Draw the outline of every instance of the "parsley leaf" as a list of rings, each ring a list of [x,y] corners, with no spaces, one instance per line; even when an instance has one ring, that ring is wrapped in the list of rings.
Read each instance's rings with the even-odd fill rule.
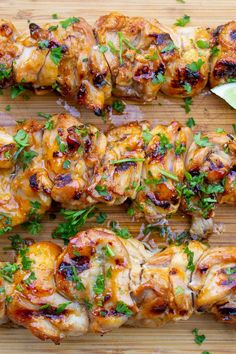
[[[204,342],[206,338],[204,334],[200,335],[198,334],[199,332],[200,331],[196,328],[194,328],[192,332],[194,335],[195,336],[194,340],[196,344],[200,345]]]
[[[190,64],[188,64],[186,65],[188,69],[192,71],[193,72],[198,72],[201,68],[204,63],[205,62],[201,59],[200,60],[199,58],[197,62],[193,62]]]
[[[111,221],[110,225],[113,232],[114,232],[119,236],[122,238],[127,239],[128,239],[132,236],[131,235],[129,231],[126,227],[122,228],[120,228],[117,226],[117,222],[115,221]]]
[[[105,288],[105,279],[103,275],[101,274],[100,276],[99,274],[93,287],[93,289],[95,294],[98,295],[102,294]]]
[[[65,29],[69,26],[73,24],[73,23],[77,23],[80,22],[80,19],[76,17],[70,17],[62,21],[60,21],[61,27]]]
[[[184,106],[183,106],[185,110],[186,113],[189,113],[191,109],[192,108],[190,108],[193,102],[192,103],[192,99],[191,97],[188,97],[184,98]]]
[[[99,195],[105,197],[109,196],[109,194],[106,186],[97,185],[95,188],[96,192],[97,191]]]
[[[58,315],[62,313],[66,308],[68,306],[73,302],[70,301],[68,302],[66,302],[59,305],[56,310],[56,314]]]
[[[194,136],[194,140],[197,145],[201,147],[208,147],[212,145],[209,141],[208,137],[201,137],[201,133],[200,132],[195,135]]]
[[[112,108],[116,111],[120,113],[123,113],[125,109],[125,105],[126,106],[122,101],[118,100],[114,101],[112,104]]]
[[[152,84],[156,85],[157,84],[164,83],[166,81],[165,77],[162,73],[158,73],[156,76],[156,73],[152,79]]]
[[[195,126],[196,124],[194,118],[191,117],[187,120],[186,125],[190,128],[191,128]]]
[[[32,150],[27,150],[29,151],[25,151],[23,152],[22,161],[23,165],[23,169],[26,169],[28,166],[32,161],[34,157],[38,156],[38,153]]]
[[[21,85],[16,85],[12,87],[11,88],[11,99],[15,99],[18,96],[23,92],[25,91],[24,87]]]
[[[62,48],[60,47],[55,47],[57,48],[53,48],[50,53],[50,57],[54,64],[57,65],[59,64],[60,60],[61,60],[63,55],[62,52]]]
[[[119,301],[116,306],[115,311],[119,313],[123,314],[127,316],[131,316],[133,313],[124,302],[120,301]]]
[[[200,39],[196,42],[196,43],[198,47],[198,48],[202,49],[206,49],[210,47],[209,43],[207,41]]]
[[[190,22],[190,16],[189,16],[185,14],[182,18],[177,19],[175,23],[176,26],[184,27],[186,24]]]
[[[191,270],[189,271],[193,272],[195,268],[194,262],[193,264],[194,258],[194,252],[193,252],[189,249],[188,245],[187,245],[184,250],[184,253],[187,254],[188,262],[187,266],[187,270]]]
[[[96,217],[96,221],[98,224],[102,224],[106,221],[107,217],[107,214],[104,212],[100,212],[98,216]]]
[[[147,129],[145,129],[144,131],[143,129],[142,135],[145,145],[146,145],[151,141],[152,137],[152,136],[151,132]]]

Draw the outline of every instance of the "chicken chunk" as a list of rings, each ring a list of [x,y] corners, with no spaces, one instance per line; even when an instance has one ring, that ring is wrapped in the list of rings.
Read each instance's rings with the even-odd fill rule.
[[[88,319],[85,309],[77,303],[69,301],[58,293],[55,285],[54,276],[54,270],[55,262],[61,251],[60,247],[50,242],[39,242],[30,246],[21,249],[17,261],[14,265],[16,270],[13,276],[14,287],[7,294],[10,299],[7,305],[7,316],[14,322],[27,328],[36,336],[43,340],[50,339],[57,343],[66,336],[78,336],[87,332],[88,328]]]
[[[90,322],[90,330],[94,332],[105,332],[119,327],[126,322],[135,309],[135,305],[130,295],[130,286],[129,288],[131,264],[130,258],[126,248],[122,242],[115,234],[108,230],[98,229],[90,230],[81,232],[71,239],[69,244],[61,255],[59,256],[56,267],[56,280],[57,288],[63,295],[72,300],[76,298],[79,303],[83,303],[87,306]]]
[[[147,146],[145,152],[145,160],[143,166],[142,177],[141,181],[142,185],[137,194],[134,204],[137,217],[145,216],[146,220],[151,223],[155,222],[162,217],[175,213],[178,209],[180,202],[180,195],[177,187],[179,183],[183,181],[185,174],[185,167],[184,162],[187,151],[192,140],[192,134],[190,129],[186,127],[182,127],[178,122],[173,122],[168,126],[163,126],[159,125],[150,131],[146,130],[144,135]]]
[[[79,103],[88,107],[94,109],[95,113],[100,114],[105,102],[111,95],[111,85],[110,72],[106,62],[95,41],[92,29],[86,21],[82,18],[72,17],[53,25],[49,24],[42,27],[30,22],[29,28],[30,32],[18,37],[16,41],[21,52],[15,61],[14,68],[15,79],[18,84],[31,85],[39,95],[53,88],[64,96],[71,97]]]
[[[211,59],[210,86],[214,87],[221,84],[227,83],[231,81],[236,80],[236,21],[232,21],[228,23],[220,26],[213,30],[212,33],[214,40],[214,48]]]
[[[71,209],[88,206],[97,202],[89,195],[88,188],[94,175],[98,171],[99,164],[102,160],[106,150],[107,142],[105,135],[94,126],[80,123],[77,119],[67,114],[60,114],[52,117],[51,121],[53,125],[53,129],[45,131],[43,138],[43,155],[44,161],[53,185],[51,195],[54,200],[61,203],[63,207]]]

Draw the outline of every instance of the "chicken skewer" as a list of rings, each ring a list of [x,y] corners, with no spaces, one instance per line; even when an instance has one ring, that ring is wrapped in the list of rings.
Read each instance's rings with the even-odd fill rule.
[[[91,229],[79,233],[71,239],[67,247],[63,250],[57,245],[51,242],[40,242],[21,248],[15,264],[1,263],[0,271],[1,289],[1,323],[6,322],[8,317],[12,322],[27,328],[36,336],[43,340],[50,339],[58,344],[65,336],[78,336],[88,332],[103,333],[124,325],[147,327],[158,327],[170,321],[186,320],[194,313],[207,312],[213,314],[217,319],[235,326],[235,294],[236,246],[210,248],[196,241],[192,241],[188,244],[179,246],[173,245],[160,252],[153,253],[146,250],[141,242],[132,238],[125,240],[116,236],[113,232],[105,229]]]
[[[236,47],[236,21],[232,21],[213,30],[195,27],[184,28],[163,26],[157,20],[147,20],[141,17],[128,17],[118,13],[112,13],[98,18],[93,31],[89,24],[82,18],[72,17],[58,23],[48,24],[41,26],[33,23],[29,24],[29,33],[19,35],[12,23],[6,20],[0,20],[0,88],[14,86],[14,96],[20,94],[25,88],[32,88],[38,94],[44,94],[50,90],[54,90],[94,110],[97,115],[101,115],[106,102],[112,95],[120,97],[134,99],[144,102],[155,100],[159,90],[170,96],[179,97],[191,97],[201,92],[207,84],[209,75],[211,87],[236,79],[236,59],[235,55]]]
[[[39,216],[50,208],[51,200],[61,203],[63,208],[77,210],[100,203],[111,205],[119,205],[130,199],[133,203],[133,213],[136,218],[144,217],[149,223],[154,223],[181,210],[193,217],[191,233],[203,237],[212,230],[214,210],[217,203],[235,205],[236,201],[235,167],[236,163],[236,137],[221,130],[215,133],[193,134],[190,128],[181,126],[178,122],[173,122],[168,126],[159,125],[150,131],[147,122],[139,123],[135,122],[113,128],[105,134],[92,125],[79,123],[72,115],[60,114],[51,117],[45,124],[30,121],[8,129],[3,127],[0,132],[0,163],[1,195],[0,211],[1,232],[6,232],[13,226]]]

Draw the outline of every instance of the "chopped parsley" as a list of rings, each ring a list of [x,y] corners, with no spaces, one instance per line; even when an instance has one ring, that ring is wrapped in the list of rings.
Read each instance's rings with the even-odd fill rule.
[[[36,279],[37,281],[37,278],[34,272],[31,272],[28,277],[24,280],[24,283],[28,286],[34,282]]]
[[[59,315],[66,309],[66,307],[70,305],[71,304],[73,303],[70,301],[68,302],[66,302],[59,305],[56,310],[56,314]]]
[[[172,148],[173,148],[173,144],[170,143],[168,137],[164,134],[159,133],[157,134],[159,137],[159,146],[157,147],[157,151],[160,155],[164,156],[166,152]]]
[[[119,313],[124,314],[124,315],[129,316],[133,315],[133,313],[124,302],[120,301],[119,301],[116,306],[115,311]]]
[[[97,215],[96,220],[96,222],[99,224],[103,224],[106,220],[107,218],[107,214],[105,212],[101,212]]]
[[[156,73],[152,79],[152,84],[156,85],[157,84],[161,84],[165,82],[166,81],[165,77],[162,73],[158,73],[157,75]]]
[[[57,48],[53,48],[50,53],[50,57],[54,64],[57,65],[58,65],[63,56],[62,49],[61,47],[55,47]]]
[[[180,155],[186,151],[186,147],[184,143],[181,143],[177,141],[175,145],[175,153],[176,155]]]
[[[4,79],[8,79],[10,77],[12,70],[11,66],[10,68],[6,68],[6,65],[4,64],[0,64],[0,81],[2,81]]]
[[[152,55],[146,55],[145,58],[146,59],[153,61],[157,60],[158,56],[158,54],[157,50],[155,50]]]
[[[0,276],[5,280],[10,283],[13,283],[13,276],[19,268],[19,267],[16,263],[12,263],[12,264],[7,262],[1,269],[0,267]]]
[[[161,53],[167,53],[172,52],[175,48],[176,50],[176,47],[174,43],[172,42],[171,42],[161,50]]]
[[[189,16],[185,14],[183,17],[176,20],[175,25],[178,26],[183,27],[190,22],[190,16]]]
[[[58,15],[55,13],[53,14],[52,15],[53,20],[54,19],[58,19]]]
[[[199,60],[195,62],[190,63],[192,64],[187,64],[188,69],[189,69],[193,72],[198,72],[201,68],[204,63],[205,62],[201,59],[197,59]]]
[[[8,237],[9,241],[10,239],[11,245],[10,249],[12,249],[16,251],[16,252],[20,252],[19,251],[22,247],[24,245],[24,241],[19,234],[15,234]]]
[[[58,25],[53,25],[49,27],[48,30],[50,32],[54,31],[58,29]]]
[[[115,221],[111,221],[110,226],[113,232],[114,232],[120,237],[124,239],[128,239],[132,236],[131,235],[129,231],[126,227],[122,228],[120,228],[117,226],[117,222]]]
[[[28,214],[28,221],[23,224],[23,225],[27,230],[27,231],[33,235],[35,235],[39,233],[42,229],[41,218],[42,220],[42,215],[41,215],[38,213],[41,207],[41,206],[40,202],[36,201],[30,201],[30,205],[31,207]]]
[[[187,254],[188,263],[187,266],[187,270],[191,270],[189,271],[193,272],[195,268],[194,262],[193,264],[194,258],[194,252],[193,252],[189,249],[188,245],[187,245],[184,250],[184,253]]]
[[[112,108],[119,113],[123,113],[125,109],[125,105],[126,107],[125,103],[120,100],[117,100],[112,103]]]
[[[86,208],[78,211],[68,210],[61,209],[61,213],[63,217],[64,217],[66,221],[62,223],[59,223],[59,224],[56,229],[53,230],[52,234],[52,238],[56,239],[57,238],[61,239],[63,240],[65,244],[67,244],[70,238],[76,234],[85,224],[88,218],[94,216],[94,210],[95,206],[91,206],[90,208]]]
[[[62,21],[60,21],[60,24],[62,28],[67,29],[67,27],[75,23],[81,22],[80,21],[80,19],[76,17],[70,17]]]
[[[236,124],[232,124],[232,128],[233,126],[234,133],[236,133]]]
[[[184,99],[184,106],[183,106],[185,110],[186,113],[189,113],[191,109],[191,106],[193,102],[192,103],[192,99],[191,97],[187,97],[185,98]]]
[[[142,136],[142,137],[144,141],[145,145],[146,145],[151,141],[152,137],[152,136],[151,132],[147,129],[145,129],[144,131],[143,129]]]
[[[32,262],[28,256],[26,255],[29,251],[28,247],[24,246],[26,247],[24,247],[19,250],[19,254],[21,258],[22,268],[24,270],[30,270]]]
[[[196,124],[195,120],[193,120],[195,119],[191,117],[187,120],[186,125],[190,128],[191,128],[195,126]]]
[[[10,105],[6,105],[8,106],[5,106],[5,109],[8,113],[11,109],[11,106]]]
[[[106,186],[97,185],[95,188],[95,189],[98,193],[100,196],[105,197],[109,196],[109,194]]]
[[[188,93],[191,93],[192,92],[192,88],[190,84],[189,83],[185,83],[183,86],[184,90]]]
[[[59,147],[60,152],[61,152],[63,153],[67,151],[67,144],[65,144],[65,143],[61,141],[61,139],[59,135],[56,136],[56,141]]]
[[[1,222],[3,226],[4,227],[0,229],[0,235],[1,235],[7,232],[12,230],[12,221],[11,217],[9,217],[6,213],[0,212],[0,222]]]
[[[159,167],[157,167],[157,170],[164,176],[175,181],[179,181],[178,177],[175,175]]]
[[[175,295],[179,295],[184,294],[184,288],[180,286],[177,286],[175,290]]]
[[[206,49],[210,47],[209,43],[207,41],[200,39],[196,42],[196,43],[198,47],[198,48],[202,49]]]
[[[15,99],[17,97],[23,92],[25,91],[24,87],[21,85],[16,85],[12,87],[11,88],[11,99]]]
[[[218,55],[220,51],[217,46],[215,46],[211,48],[211,55],[213,56],[217,56]]]
[[[129,208],[127,212],[127,214],[131,217],[133,217],[135,213],[135,212],[134,208]]]
[[[192,331],[192,332],[194,335],[195,336],[194,340],[196,344],[200,345],[204,342],[206,338],[204,334],[200,335],[198,334],[199,332],[200,331],[196,328],[195,327]]]
[[[23,151],[23,154],[21,158],[23,165],[23,170],[27,168],[34,158],[34,157],[38,156],[38,153],[37,152],[32,150],[27,150],[29,151]]]
[[[102,294],[105,288],[105,279],[103,275],[102,274],[98,275],[98,276],[94,285],[93,288],[95,294],[98,295]]]
[[[194,136],[194,140],[197,145],[201,147],[208,147],[213,145],[209,142],[209,141],[208,137],[201,137],[201,133],[200,132],[195,135]]]
[[[72,266],[72,269],[73,275],[71,280],[75,283],[76,290],[81,291],[85,290],[85,286],[84,286],[80,277],[78,277],[77,270],[75,266]]]
[[[114,257],[115,255],[114,251],[112,249],[109,245],[106,245],[104,248],[104,252],[107,257]]]

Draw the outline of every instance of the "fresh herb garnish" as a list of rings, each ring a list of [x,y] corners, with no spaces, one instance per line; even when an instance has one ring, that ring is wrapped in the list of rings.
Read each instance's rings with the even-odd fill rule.
[[[206,338],[204,334],[200,335],[198,334],[199,332],[200,331],[196,328],[194,328],[192,332],[194,335],[195,336],[194,340],[196,344],[200,345],[204,342]]]
[[[107,218],[107,214],[105,212],[101,212],[97,215],[96,220],[96,222],[99,224],[103,224],[106,220]]]
[[[63,240],[65,244],[67,244],[70,238],[75,235],[86,222],[88,218],[94,216],[94,210],[95,206],[91,206],[90,208],[86,208],[78,211],[68,210],[61,210],[61,215],[65,218],[66,222],[60,223],[57,227],[52,233],[52,238],[58,238]]]
[[[187,266],[187,270],[191,270],[189,271],[193,272],[195,268],[194,261],[194,252],[193,252],[189,249],[188,245],[187,245],[184,250],[184,253],[187,254],[188,263]]]
[[[122,228],[118,227],[117,222],[115,221],[111,221],[110,226],[113,232],[117,233],[116,234],[122,238],[127,239],[128,239],[132,236],[131,235],[129,231],[126,227]]]
[[[200,39],[196,42],[196,43],[198,47],[198,48],[202,49],[206,49],[210,47],[209,43],[207,41]]]
[[[16,263],[12,263],[12,264],[7,262],[1,269],[0,267],[0,276],[5,280],[10,283],[13,283],[13,276],[15,273],[19,268],[19,267]]]
[[[48,30],[50,32],[54,31],[58,29],[58,25],[53,25],[49,27]]]
[[[187,97],[185,98],[184,99],[184,106],[183,106],[185,110],[186,113],[189,113],[191,109],[191,106],[193,102],[192,103],[192,99],[191,97]]]
[[[5,106],[5,109],[8,113],[11,109],[11,106],[10,105],[6,105],[8,106]]]
[[[61,27],[65,29],[69,26],[75,23],[81,22],[80,21],[80,19],[76,17],[70,17],[62,21],[60,21],[60,23]]]
[[[189,16],[185,14],[182,18],[177,19],[175,23],[176,26],[184,27],[186,24],[190,22],[190,16]]]
[[[32,150],[27,150],[29,151],[23,151],[23,154],[21,158],[23,165],[23,170],[27,168],[34,158],[34,157],[38,156],[38,153],[37,152]]]
[[[109,196],[109,194],[106,186],[97,185],[95,188],[95,189],[98,193],[100,196],[105,197]]]
[[[157,169],[162,175],[175,181],[179,181],[178,177],[175,175],[159,167],[157,167]]]
[[[42,215],[41,215],[38,213],[41,207],[41,206],[40,202],[36,201],[30,201],[30,205],[31,207],[28,214],[28,221],[23,224],[23,225],[27,230],[27,231],[33,235],[35,235],[39,233],[42,229],[41,218],[42,220]]]
[[[12,70],[11,66],[10,68],[6,68],[6,65],[4,64],[0,64],[0,81],[4,79],[8,79],[11,74]]]
[[[133,313],[124,302],[120,301],[119,301],[116,306],[115,311],[119,313],[124,314],[124,315],[129,316],[133,315]]]
[[[104,54],[104,53],[108,51],[108,47],[104,45],[100,45],[99,43],[98,47],[100,52]]]
[[[201,59],[197,59],[199,60],[195,62],[193,62],[190,64],[185,65],[189,68],[187,69],[191,70],[193,72],[198,72],[201,68],[204,63],[205,62]]]
[[[145,129],[144,131],[143,129],[142,135],[145,145],[146,145],[151,141],[152,137],[152,136],[151,132],[147,129]]]
[[[166,81],[165,77],[162,73],[158,73],[156,76],[156,73],[152,79],[152,84],[156,85],[157,84],[161,84],[165,82]]]
[[[111,247],[107,244],[104,248],[104,252],[107,257],[114,257],[115,255],[115,254]]]
[[[116,111],[120,113],[123,113],[125,109],[125,105],[126,107],[125,103],[119,100],[117,100],[112,103],[112,108]]]
[[[116,160],[112,160],[111,159],[110,164],[119,164],[129,162],[142,162],[146,160],[143,158],[126,158],[124,159]]]
[[[208,147],[213,145],[209,142],[209,141],[208,137],[202,137],[200,132],[195,135],[194,136],[194,140],[197,145],[201,147]]]
[[[191,93],[192,91],[192,86],[188,83],[184,83],[183,87],[184,89],[187,93]]]
[[[191,128],[195,126],[196,124],[194,118],[191,117],[187,120],[186,125],[190,128]]]
[[[58,65],[63,56],[62,49],[61,47],[55,47],[57,48],[53,48],[50,53],[50,57],[54,64],[57,65]]]
[[[217,46],[215,46],[211,48],[211,55],[213,56],[217,56],[218,55],[220,51]]]
[[[59,305],[56,310],[56,314],[58,315],[62,313],[66,308],[68,306],[73,303],[70,301],[68,302],[66,302]]]
[[[63,163],[63,168],[65,169],[69,169],[71,165],[71,161],[69,160],[65,160]]]
[[[28,286],[34,282],[36,279],[37,281],[37,278],[34,272],[31,272],[28,277],[24,280],[24,283]]]
[[[12,87],[11,88],[11,99],[15,99],[17,97],[23,92],[25,91],[24,87],[21,85],[16,85]]]
[[[96,279],[96,281],[93,287],[94,292],[97,296],[98,295],[102,294],[105,288],[105,279],[103,275],[101,273]]]
[[[161,53],[167,53],[172,52],[175,48],[176,50],[176,47],[174,43],[172,42],[171,42],[161,50]]]

